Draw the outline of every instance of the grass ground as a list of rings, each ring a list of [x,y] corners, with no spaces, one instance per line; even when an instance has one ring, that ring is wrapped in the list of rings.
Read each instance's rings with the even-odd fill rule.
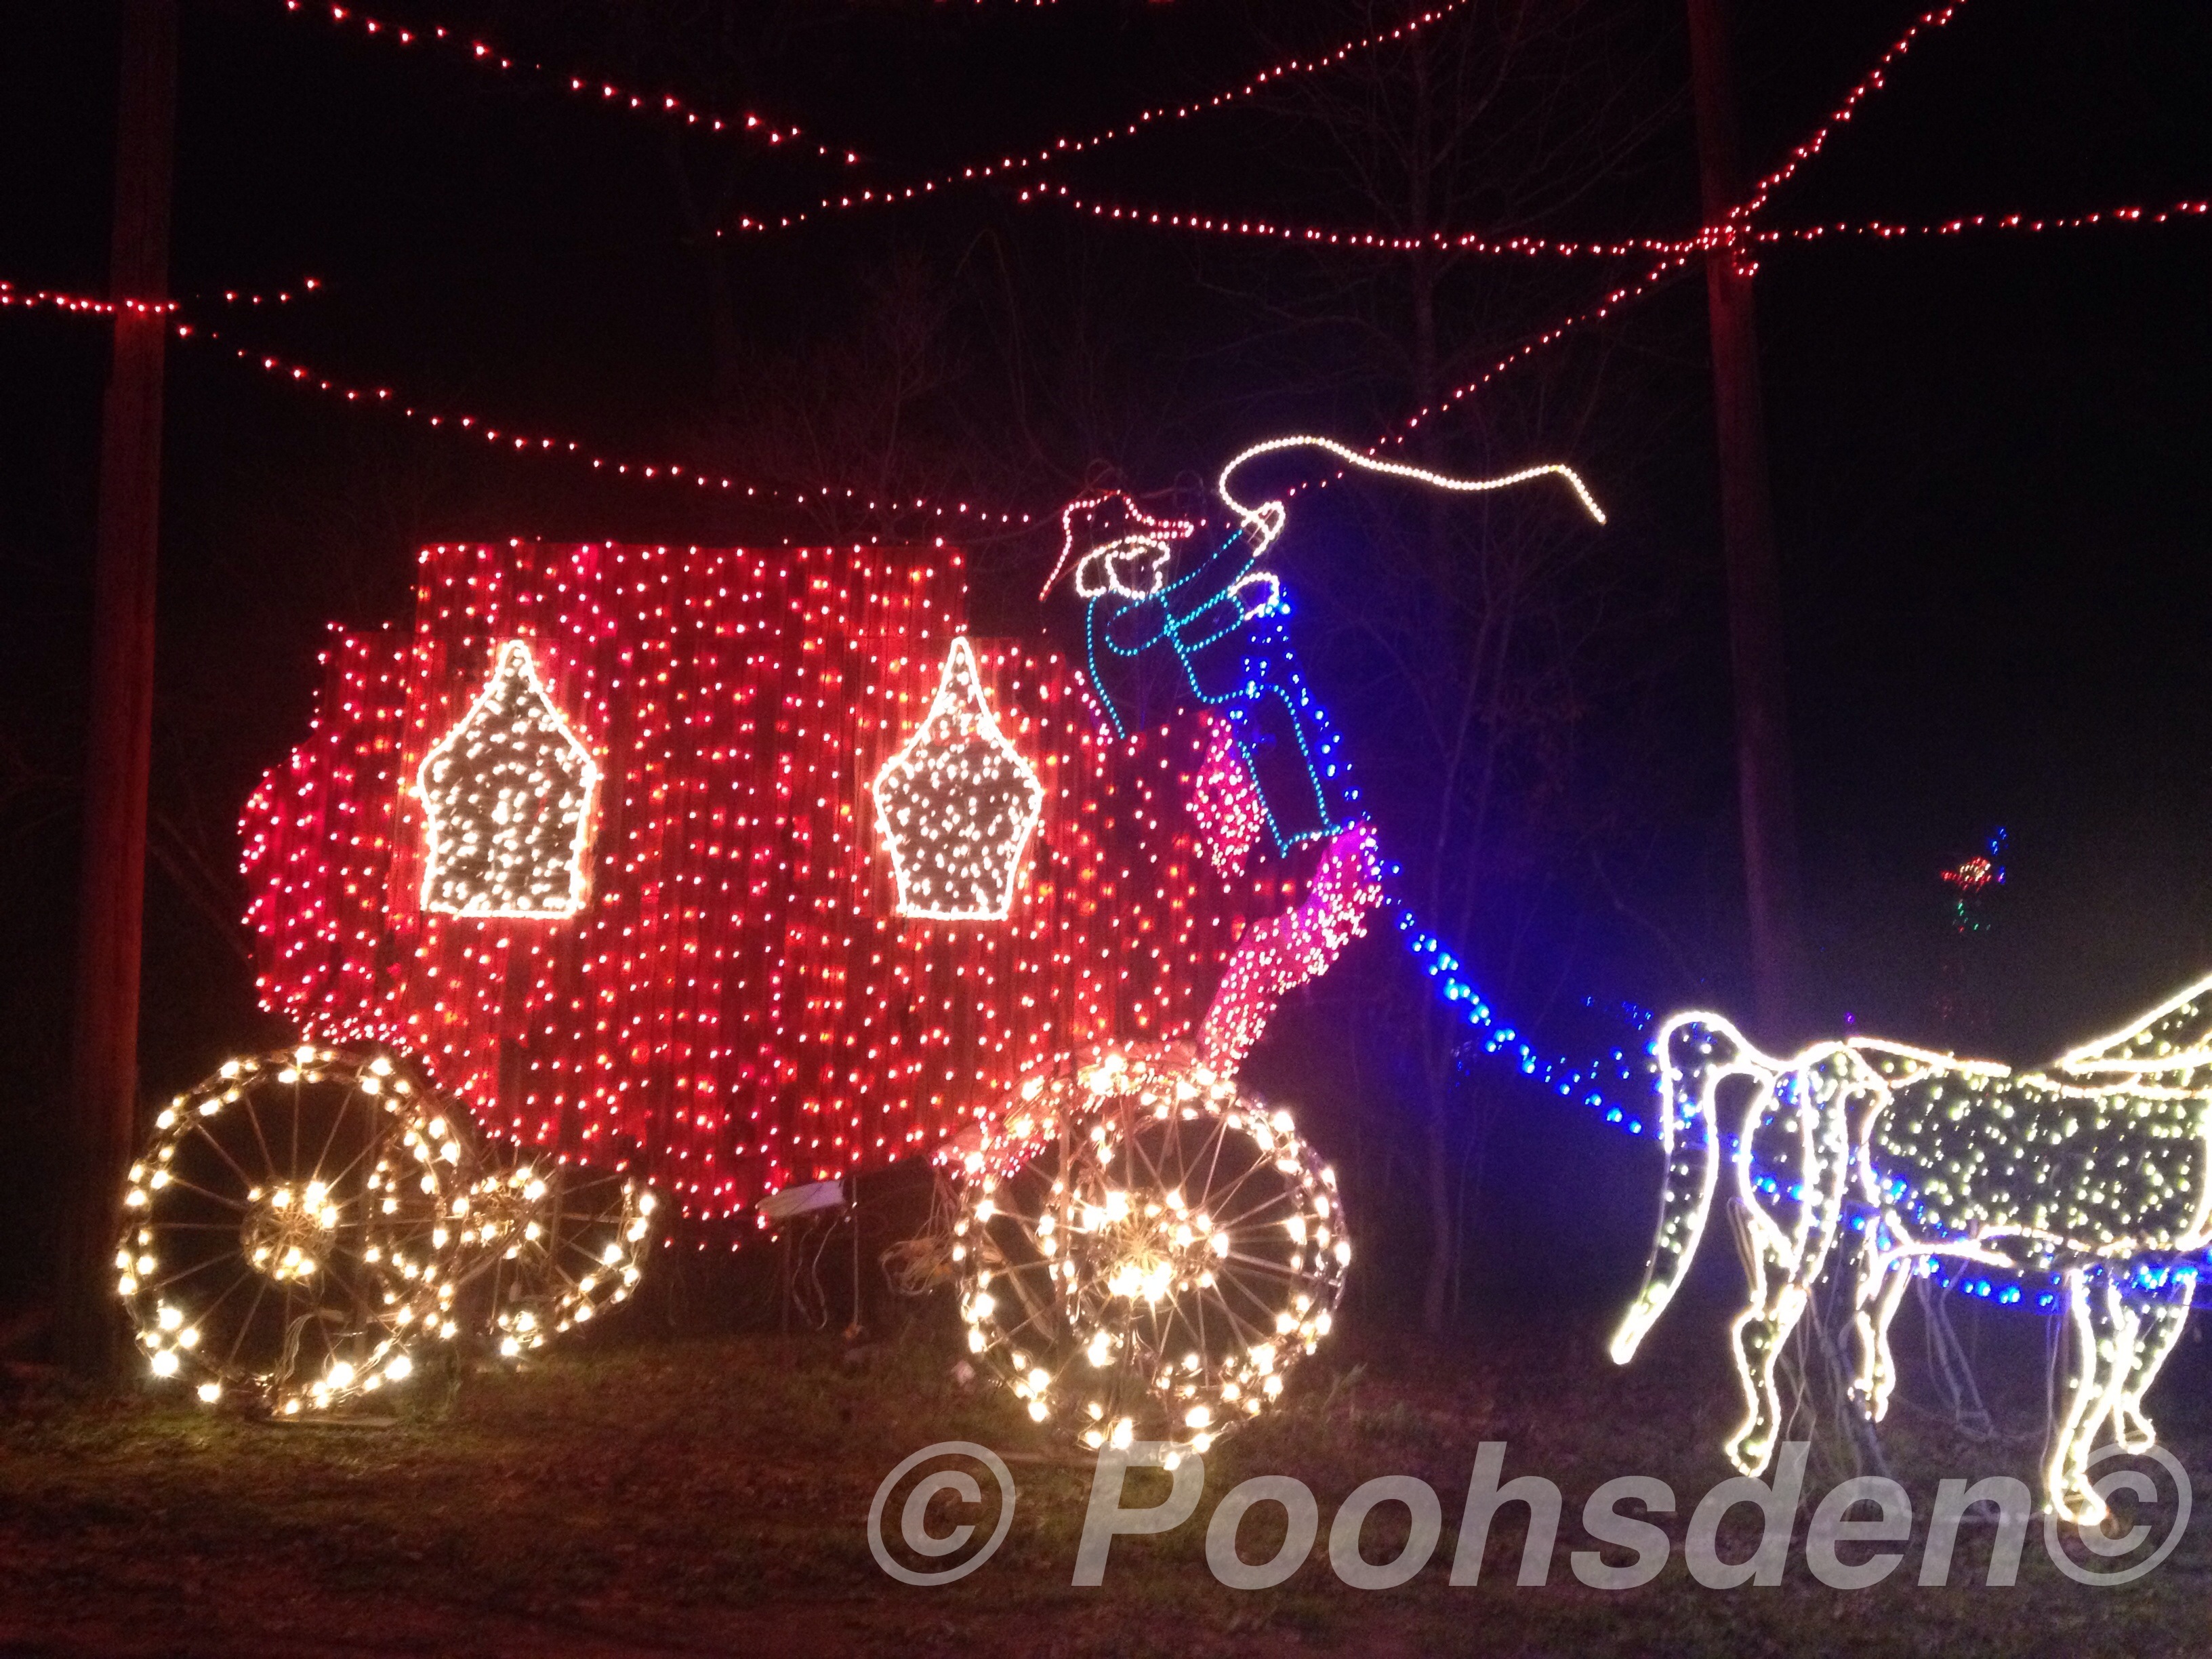
[[[221,1418],[160,1399],[90,1396],[20,1382],[0,1402],[0,1653],[63,1655],[337,1655],[898,1654],[1086,1656],[1370,1655],[1647,1656],[2201,1656],[2212,1652],[2212,1551],[2199,1524],[2160,1568],[2127,1589],[2088,1589],[2062,1578],[2033,1536],[2016,1588],[1984,1587],[1990,1533],[1968,1528],[1946,1589],[1917,1587],[1918,1544],[1889,1583],[1863,1592],[1825,1589],[1795,1555],[1779,1588],[1713,1591],[1690,1581],[1679,1543],[1662,1577],[1641,1590],[1588,1590],[1569,1571],[1583,1497],[1612,1475],[1655,1474],[1673,1485],[1683,1512],[1726,1471],[1713,1449],[1734,1409],[1712,1317],[1694,1316],[1629,1371],[1606,1364],[1592,1329],[1450,1353],[1349,1345],[1312,1363],[1289,1409],[1217,1449],[1196,1518],[1169,1535],[1117,1540],[1102,1589],[1069,1584],[1091,1477],[995,1394],[955,1380],[949,1343],[914,1332],[849,1358],[823,1339],[658,1340],[605,1327],[594,1347],[428,1390],[388,1427],[281,1428]],[[971,1577],[941,1589],[896,1584],[872,1560],[863,1523],[878,1481],[909,1451],[963,1437],[1009,1453],[1020,1496],[1006,1547]],[[1204,1524],[1215,1500],[1239,1480],[1260,1473],[1297,1475],[1318,1494],[1323,1544],[1281,1589],[1235,1593],[1205,1567]],[[1367,1477],[1418,1474],[1443,1498],[1444,1537],[1429,1569],[1400,1589],[1360,1592],[1340,1583],[1326,1562],[1328,1520],[1343,1495]],[[1542,1472],[1567,1493],[1566,1516],[1547,1586],[1519,1588],[1520,1510],[1500,1516],[1478,1586],[1447,1585],[1455,1520],[1479,1442],[1509,1442],[1507,1473]],[[1905,1415],[1885,1440],[1923,1516],[1939,1475],[2031,1472],[2028,1439],[1967,1444],[1936,1420]],[[2208,1469],[2201,1414],[2174,1406],[2172,1441],[2192,1472]],[[1403,1538],[1403,1510],[1384,1508],[1369,1523],[1366,1553],[1379,1559]],[[1269,1553],[1268,1516],[1247,1522],[1245,1555]],[[1164,1475],[1133,1475],[1132,1504],[1165,1492]]]

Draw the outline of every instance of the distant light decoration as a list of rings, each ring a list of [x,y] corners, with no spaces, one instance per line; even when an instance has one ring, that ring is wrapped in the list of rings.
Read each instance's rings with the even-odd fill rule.
[[[1352,1254],[1334,1173],[1302,1142],[1288,1114],[1267,1109],[1186,1052],[1140,1047],[1095,1052],[1022,1079],[997,1116],[1002,1128],[965,1159],[968,1174],[951,1243],[969,1350],[1000,1376],[1036,1422],[1054,1424],[1089,1449],[1157,1439],[1181,1452],[1206,1453],[1220,1436],[1280,1400],[1288,1372],[1328,1334]]]
[[[936,694],[909,741],[884,764],[872,785],[878,833],[894,866],[899,915],[924,920],[1004,921],[1010,914],[1024,849],[1041,815],[1045,793],[1032,767],[998,729],[967,637],[957,635],[948,650]]]
[[[512,58],[466,32],[438,25],[410,26],[377,18],[357,8],[328,3],[328,0],[283,0],[287,13],[323,19],[335,27],[357,27],[365,38],[401,47],[447,48],[453,56],[477,68],[504,76],[519,68],[540,78],[544,82],[599,105],[704,131],[742,135],[775,149],[785,145],[848,165],[858,161],[859,156],[817,143],[801,143],[800,128],[769,124],[755,114],[724,117],[696,109],[672,94],[645,94],[595,76],[587,78],[554,70],[541,62]]]
[[[2106,1504],[2089,1481],[2090,1454],[2108,1436],[2132,1450],[2154,1443],[2143,1397],[2182,1333],[2212,1225],[2212,979],[2194,985],[2112,1036],[2069,1052],[2045,1071],[2025,1073],[1869,1038],[1819,1043],[1787,1060],[1763,1055],[1718,1015],[1679,1014],[1660,1026],[1658,1120],[1667,1162],[1657,1237],[1644,1288],[1612,1340],[1613,1358],[1626,1364],[1687,1273],[1720,1184],[1723,1112],[1737,1126],[1729,1160],[1733,1204],[1751,1277],[1751,1298],[1733,1325],[1733,1348],[1747,1408],[1726,1450],[1746,1474],[1765,1469],[1783,1427],[1774,1366],[1838,1243],[1848,1246],[1857,1348],[1855,1395],[1873,1420],[1883,1417],[1897,1380],[1888,1331],[1909,1282],[1947,1261],[2000,1273],[2050,1272],[2060,1279],[2073,1340],[2068,1389],[2045,1454],[2045,1492],[2057,1514],[2087,1526],[2103,1518]]]
[[[866,189],[820,199],[811,210],[778,216],[773,222],[748,216],[738,218],[735,228],[755,233],[796,227],[826,211],[925,199],[942,191],[1043,166],[1134,135],[1162,122],[1179,120],[1249,99],[1288,77],[1324,70],[1377,46],[1409,38],[1468,7],[1473,0],[1449,0],[1411,16],[1404,23],[1345,42],[1310,58],[1289,58],[1262,70],[1233,89],[1178,105],[1152,106],[1122,124],[1081,138],[1061,137],[1034,151],[960,168],[910,185]]]
[[[434,1083],[535,1168],[564,1158],[649,1180],[685,1215],[715,1221],[792,1182],[831,1179],[930,1152],[995,1110],[1013,1079],[1056,1055],[1113,1042],[1191,1040],[1249,924],[1297,903],[1305,866],[1269,857],[1232,876],[1214,866],[1187,802],[1212,740],[1198,709],[1118,738],[1073,665],[1044,651],[971,638],[968,648],[996,723],[1042,786],[1042,811],[1006,921],[988,927],[902,918],[868,787],[923,721],[965,611],[963,561],[956,551],[843,547],[771,550],[516,542],[424,549],[411,629],[332,636],[312,732],[248,801],[240,830],[262,1001],[320,1042],[382,1042],[417,1057]],[[571,728],[602,769],[586,905],[560,923],[444,915],[421,907],[426,824],[412,781],[474,696],[499,646],[529,639]]]
[[[588,749],[576,738],[540,679],[528,643],[515,640],[501,647],[490,678],[460,720],[424,757],[417,773],[416,793],[424,808],[426,840],[421,896],[423,909],[459,916],[560,920],[574,915],[583,907],[599,769]]]
[[[1954,890],[1954,923],[1955,932],[1965,934],[1984,931],[1988,926],[1984,902],[1993,889],[2004,884],[2007,872],[2001,860],[2008,834],[2002,827],[1990,836],[1986,853],[1972,857],[1942,874],[1942,882]]]
[[[1294,909],[1254,922],[1239,942],[1200,1034],[1200,1053],[1206,1065],[1219,1075],[1232,1077],[1285,994],[1325,973],[1352,940],[1364,933],[1368,915],[1383,902],[1382,865],[1373,826],[1362,821],[1338,833],[1320,856],[1304,900]]]

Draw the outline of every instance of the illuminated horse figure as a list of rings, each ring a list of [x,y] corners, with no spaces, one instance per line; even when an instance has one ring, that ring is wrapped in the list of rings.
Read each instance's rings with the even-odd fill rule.
[[[2086,1524],[2102,1519],[2106,1506],[2087,1478],[2091,1452],[2106,1435],[2132,1453],[2154,1443],[2142,1398],[2183,1332],[2212,1223],[2212,979],[2203,980],[2112,1036],[2071,1051],[2045,1070],[2024,1073],[1871,1039],[1819,1043],[1785,1060],[1760,1054],[1726,1020],[1704,1013],[1673,1017],[1656,1036],[1662,1146],[1668,1159],[1659,1227],[1644,1288],[1613,1340],[1612,1357],[1626,1364],[1682,1280],[1710,1215],[1726,1150],[1750,1283],[1749,1302],[1733,1325],[1735,1354],[1748,1409],[1726,1451],[1747,1474],[1765,1470],[1781,1430],[1774,1367],[1838,1240],[1858,1226],[1852,1271],[1857,1365],[1854,1392],[1872,1420],[1883,1417],[1898,1375],[1887,1334],[1911,1277],[1930,1258],[2060,1276],[2075,1366],[2043,1465],[2046,1501],[2059,1516]]]

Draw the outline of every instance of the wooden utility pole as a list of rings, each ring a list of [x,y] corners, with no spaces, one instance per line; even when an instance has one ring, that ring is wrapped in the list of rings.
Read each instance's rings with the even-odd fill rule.
[[[175,0],[123,0],[121,65],[109,291],[117,306],[103,416],[95,551],[92,701],[83,798],[83,839],[68,1162],[57,1346],[65,1364],[92,1375],[113,1369],[118,1352],[113,1261],[123,1179],[137,1136],[137,1052],[151,716],[167,313],[125,304],[162,300],[167,291],[177,45]]]
[[[1710,248],[1705,255],[1743,849],[1758,1015],[1771,1041],[1795,1040],[1800,964],[1796,838],[1790,775],[1778,570],[1769,489],[1750,250],[1730,240]],[[1745,198],[1723,0],[1687,0],[1703,213],[1707,227],[1722,227]]]

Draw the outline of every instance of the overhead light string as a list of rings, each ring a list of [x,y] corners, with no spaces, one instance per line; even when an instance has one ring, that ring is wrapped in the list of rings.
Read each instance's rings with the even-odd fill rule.
[[[536,60],[511,57],[468,32],[436,25],[410,27],[376,17],[359,9],[321,0],[283,0],[285,12],[301,17],[319,17],[339,31],[359,30],[362,37],[397,47],[441,49],[477,68],[503,76],[520,70],[568,95],[603,106],[700,131],[744,137],[786,153],[806,153],[842,166],[858,164],[859,154],[809,139],[798,125],[773,123],[753,112],[725,116],[698,108],[672,94],[643,93],[602,78],[562,71]]]
[[[1472,4],[1474,0],[1445,0],[1395,27],[1349,40],[1310,58],[1288,58],[1261,70],[1234,88],[1179,104],[1163,104],[1147,109],[1121,124],[1079,138],[1060,137],[1036,149],[966,167],[913,183],[823,197],[810,209],[770,218],[738,217],[733,228],[755,233],[794,228],[825,212],[913,201],[965,185],[1039,167],[1133,136],[1157,124],[1182,120],[1250,99],[1287,78],[1323,71],[1377,47],[1410,38]]]
[[[1758,181],[1743,203],[1730,211],[1731,222],[1746,223],[1763,210],[1771,196],[1823,150],[1837,129],[1852,120],[1863,105],[1876,94],[1887,88],[1888,73],[1921,37],[1948,27],[1965,7],[1967,0],[1951,0],[1923,14],[1889,46],[1869,71],[1852,87],[1838,107],[1803,141],[1795,147],[1781,165]]]
[[[827,485],[802,489],[750,483],[719,472],[678,462],[623,460],[603,454],[578,441],[515,429],[477,416],[434,411],[409,402],[388,386],[361,387],[327,377],[298,362],[236,343],[208,325],[179,322],[173,326],[179,339],[214,343],[234,360],[294,386],[351,405],[376,408],[448,435],[482,441],[505,454],[549,456],[573,461],[593,471],[632,482],[678,483],[792,507],[850,506],[872,514],[917,514],[982,526],[1024,526],[1033,521],[1029,514],[998,511],[965,501],[948,503],[923,495],[872,497],[855,489]]]
[[[1616,241],[1573,241],[1535,236],[1491,237],[1482,233],[1437,231],[1421,235],[1284,224],[1264,218],[1227,219],[1206,215],[1114,204],[1085,198],[1065,185],[1041,182],[1023,186],[1012,198],[1018,204],[1055,204],[1079,214],[1105,222],[1305,245],[1391,253],[1447,252],[1492,256],[1617,258],[1694,251],[1704,245],[1700,239],[1636,238]]]

